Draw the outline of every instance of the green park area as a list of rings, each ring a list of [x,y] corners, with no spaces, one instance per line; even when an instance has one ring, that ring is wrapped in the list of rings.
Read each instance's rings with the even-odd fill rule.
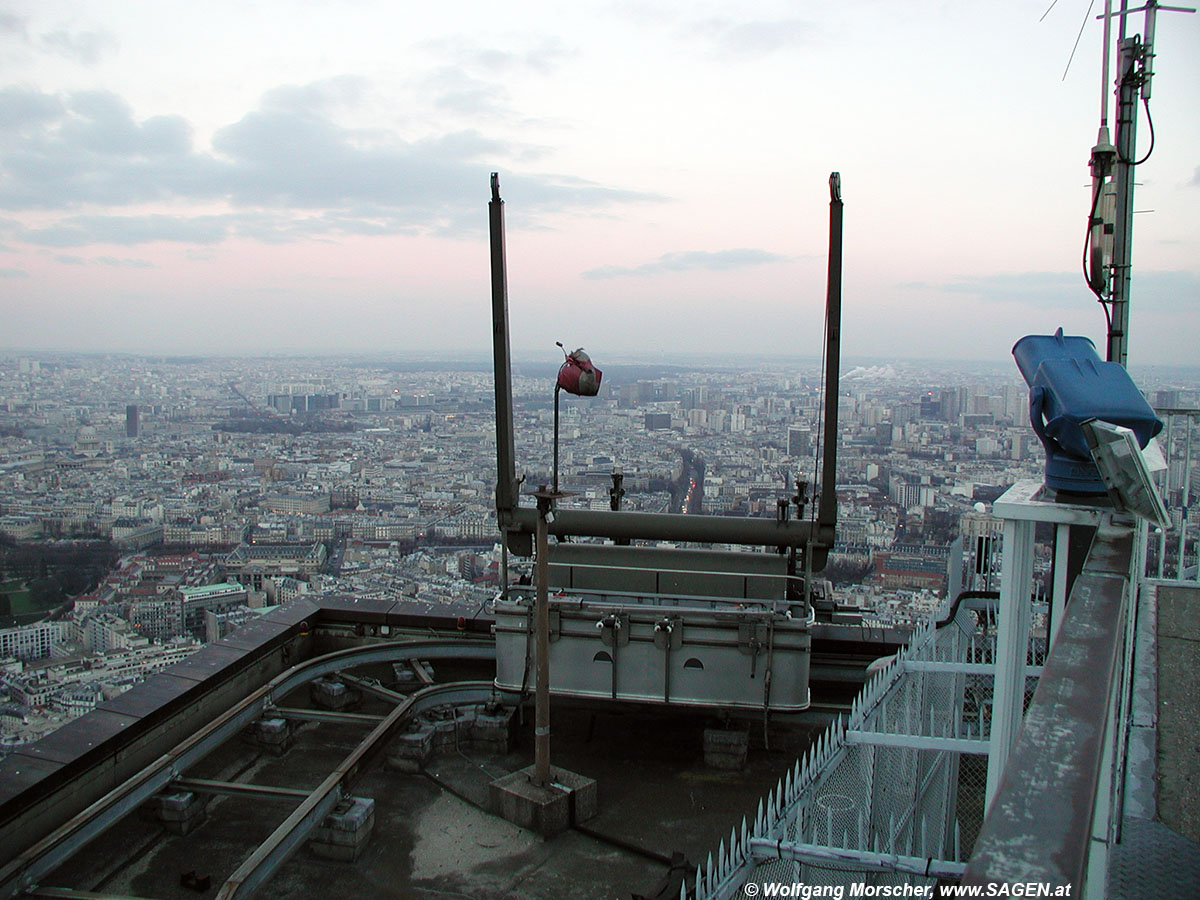
[[[13,625],[12,619],[41,613],[55,605],[53,598],[47,605],[39,605],[35,600],[27,582],[21,579],[0,580],[0,625],[7,620]]]
[[[116,561],[116,551],[108,541],[63,541],[17,542],[0,539],[0,628],[37,621],[61,608],[71,598],[94,588]]]

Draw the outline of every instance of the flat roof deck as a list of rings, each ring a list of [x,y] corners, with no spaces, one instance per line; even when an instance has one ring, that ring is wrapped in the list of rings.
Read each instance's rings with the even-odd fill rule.
[[[388,769],[382,755],[360,774],[350,793],[375,799],[375,827],[363,855],[353,863],[330,862],[300,848],[261,889],[264,896],[322,896],[334,892],[340,896],[435,898],[602,898],[649,894],[668,872],[672,851],[684,853],[692,872],[756,804],[826,725],[819,717],[773,725],[770,751],[762,746],[761,727],[753,727],[749,762],[743,771],[727,772],[705,767],[702,748],[705,716],[629,707],[606,709],[555,704],[553,716],[553,763],[598,780],[599,814],[581,827],[547,840],[483,811],[492,779],[528,765],[532,758],[532,714],[518,730],[513,751],[499,754],[466,744],[439,749],[422,774],[405,774]],[[132,814],[44,880],[46,885],[113,895],[161,898],[195,898],[198,892],[180,884],[185,872],[211,876],[214,891],[296,806],[298,800],[218,796],[209,800],[205,821],[185,836],[167,834],[159,825]],[[299,725],[293,747],[279,758],[240,741],[229,742],[188,773],[189,777],[311,789],[364,737],[370,726],[322,722]],[[358,712],[385,714],[387,702],[366,696]],[[307,691],[297,690],[280,705],[307,706]]]

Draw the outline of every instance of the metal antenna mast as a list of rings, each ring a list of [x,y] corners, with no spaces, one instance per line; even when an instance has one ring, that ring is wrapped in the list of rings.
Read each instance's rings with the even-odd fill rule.
[[[1107,303],[1110,310],[1107,340],[1107,360],[1126,365],[1128,353],[1128,330],[1132,247],[1134,167],[1143,161],[1136,158],[1137,103],[1139,94],[1148,111],[1153,71],[1155,25],[1157,10],[1191,13],[1195,9],[1161,6],[1154,0],[1147,0],[1146,5],[1130,10],[1123,7],[1116,15],[1120,17],[1115,152],[1106,146],[1107,131],[1102,122],[1100,143],[1093,150],[1092,161],[1094,192],[1103,192],[1107,175],[1112,171],[1112,184],[1115,189],[1115,208],[1112,227],[1112,279]],[[1125,37],[1126,16],[1139,11],[1145,11],[1143,36]],[[1093,226],[1097,225],[1099,193],[1093,193]],[[1093,289],[1104,280],[1093,263],[1092,279]],[[1104,14],[1106,39],[1110,32],[1108,21],[1113,14],[1107,7]],[[1111,170],[1115,157],[1115,171]]]

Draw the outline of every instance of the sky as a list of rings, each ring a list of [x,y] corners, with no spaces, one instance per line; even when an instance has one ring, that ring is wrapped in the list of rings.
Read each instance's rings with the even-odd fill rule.
[[[513,351],[555,356],[554,341],[587,348],[594,358],[683,360],[707,354],[819,355],[823,330],[830,172],[840,171],[845,214],[842,354],[854,357],[1005,360],[1018,337],[1063,328],[1104,345],[1104,317],[1079,272],[1090,195],[1087,161],[1098,130],[1101,100],[1101,24],[1083,0],[762,2],[411,2],[290,0],[124,3],[0,0],[0,348],[13,353],[55,350],[217,354],[486,352],[492,343],[487,211],[490,172],[498,172],[505,205]],[[1137,171],[1130,363],[1200,365],[1200,15],[1159,13],[1153,94],[1154,153]],[[1145,112],[1139,118],[1139,156],[1150,146]]]

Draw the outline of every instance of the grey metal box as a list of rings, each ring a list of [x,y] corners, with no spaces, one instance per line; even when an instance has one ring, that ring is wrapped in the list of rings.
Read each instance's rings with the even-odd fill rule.
[[[742,710],[800,711],[809,705],[808,681],[811,640],[803,610],[784,603],[784,560],[773,555],[562,544],[550,555],[550,688],[553,695]],[[495,603],[498,689],[515,692],[534,687],[533,591]],[[660,592],[664,586],[688,590]]]

